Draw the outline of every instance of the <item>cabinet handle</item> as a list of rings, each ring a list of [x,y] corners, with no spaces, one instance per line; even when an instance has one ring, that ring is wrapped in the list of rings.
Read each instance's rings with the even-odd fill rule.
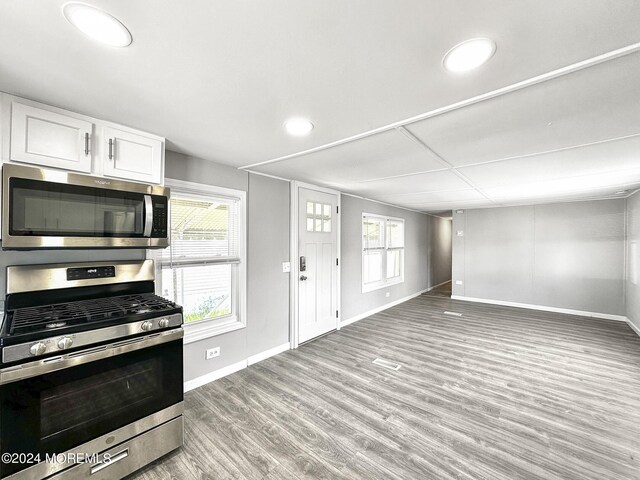
[[[85,156],[88,156],[89,152],[89,133],[87,132],[85,132],[84,139],[85,145],[84,150]]]
[[[109,152],[108,156],[109,160],[112,160],[114,157],[114,150],[113,152],[114,143],[113,139],[109,139],[108,143],[109,147]]]

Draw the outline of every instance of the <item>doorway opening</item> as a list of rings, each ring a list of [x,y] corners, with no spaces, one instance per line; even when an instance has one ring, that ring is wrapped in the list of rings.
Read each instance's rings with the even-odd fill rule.
[[[429,284],[431,288],[425,295],[443,298],[450,298],[452,293],[452,212],[449,211],[431,213],[429,225]]]

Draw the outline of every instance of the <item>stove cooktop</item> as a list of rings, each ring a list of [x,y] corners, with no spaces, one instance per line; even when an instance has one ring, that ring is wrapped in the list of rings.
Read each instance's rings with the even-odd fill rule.
[[[5,317],[0,334],[0,344],[5,345],[36,340],[41,338],[78,332],[100,328],[107,326],[128,323],[165,315],[182,312],[182,308],[171,301],[151,293],[143,293],[100,298],[96,298],[53,304],[24,307],[6,311]]]

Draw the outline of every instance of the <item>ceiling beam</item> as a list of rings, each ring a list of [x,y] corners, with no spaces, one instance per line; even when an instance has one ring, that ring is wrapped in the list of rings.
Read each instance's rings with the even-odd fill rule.
[[[279,162],[321,151],[401,127],[459,109],[529,87],[575,72],[609,61],[640,51],[640,42],[638,42],[558,69],[476,96],[445,106],[396,122],[352,136],[302,151],[287,155],[239,167],[239,169],[248,169]]]

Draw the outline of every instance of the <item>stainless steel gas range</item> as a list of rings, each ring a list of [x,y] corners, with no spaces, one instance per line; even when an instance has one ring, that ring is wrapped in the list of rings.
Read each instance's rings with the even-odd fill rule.
[[[183,444],[183,398],[182,307],[154,294],[154,269],[152,260],[138,262],[106,262],[8,267],[5,315],[0,334],[0,479],[120,479]]]

